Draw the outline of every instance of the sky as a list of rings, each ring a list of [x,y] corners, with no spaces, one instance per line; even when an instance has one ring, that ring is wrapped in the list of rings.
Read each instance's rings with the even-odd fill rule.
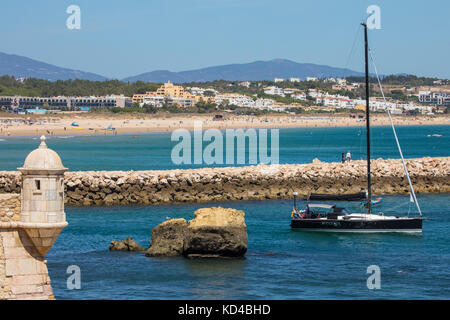
[[[314,63],[363,71],[363,36],[360,23],[367,18],[366,10],[372,4],[380,7],[381,29],[369,31],[370,43],[380,74],[404,73],[450,79],[450,1],[446,0],[339,0],[89,0],[50,0],[28,1],[20,0],[8,1],[2,0],[0,7],[0,52],[20,55],[59,66],[95,73],[111,78],[122,78],[156,70],[182,71],[212,66],[281,58],[303,63]],[[81,29],[69,30],[65,24],[70,15],[65,10],[71,5],[79,5],[81,13]]]

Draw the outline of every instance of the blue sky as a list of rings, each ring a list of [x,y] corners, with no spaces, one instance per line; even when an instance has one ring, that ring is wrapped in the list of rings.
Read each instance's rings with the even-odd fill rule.
[[[399,0],[220,0],[49,0],[30,1],[15,0],[2,2],[0,9],[2,14],[0,25],[0,51],[25,56],[60,66],[92,72],[114,78],[120,78],[154,70],[164,70],[179,71],[217,65],[283,58],[304,62],[351,68],[362,72],[362,34],[358,32],[359,24],[366,15],[367,6],[375,4],[381,8],[381,30],[370,30],[371,43],[380,73],[411,73],[419,75],[450,78],[450,0],[409,1]],[[67,30],[66,23],[68,16],[66,8],[73,3],[81,8],[81,30]],[[356,38],[356,47],[349,60],[350,52]]]

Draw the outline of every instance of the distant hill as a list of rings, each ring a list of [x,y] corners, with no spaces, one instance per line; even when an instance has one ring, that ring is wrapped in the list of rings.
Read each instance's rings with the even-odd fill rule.
[[[102,81],[107,80],[107,78],[97,74],[64,68],[59,67],[25,57],[11,54],[8,54],[0,52],[0,76],[5,75],[11,75],[17,78],[23,77],[28,78],[38,78],[53,81],[57,80],[78,79],[82,79],[96,81]]]
[[[268,61],[258,61],[242,64],[233,64],[203,68],[189,71],[173,72],[165,70],[158,70],[122,79],[126,82],[144,81],[149,82],[165,82],[169,80],[175,83],[196,82],[202,82],[218,80],[241,81],[273,80],[275,78],[286,78],[294,77],[304,79],[307,77],[318,77],[316,78],[331,77],[362,76],[365,74],[352,70],[308,63],[299,63],[284,59],[276,59]]]
[[[169,80],[175,83],[198,82],[202,82],[218,80],[241,81],[273,80],[275,78],[288,78],[293,77],[304,79],[307,77],[315,77],[319,78],[332,77],[363,76],[363,73],[357,72],[352,70],[308,63],[299,63],[284,59],[276,59],[268,61],[256,61],[250,63],[216,66],[193,70],[177,72],[173,72],[166,70],[159,70],[141,74],[123,79],[122,81],[127,82],[143,81],[148,82],[166,82]],[[82,79],[94,81],[104,81],[109,79],[97,74],[60,67],[18,55],[8,54],[0,52],[0,76],[5,75],[15,76],[17,78],[23,77],[28,78],[37,78],[51,81],[73,79]]]

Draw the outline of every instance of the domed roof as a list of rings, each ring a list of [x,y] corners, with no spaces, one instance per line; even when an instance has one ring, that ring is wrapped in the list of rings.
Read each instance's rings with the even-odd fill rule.
[[[46,139],[44,135],[40,137],[41,143],[38,148],[33,151],[29,153],[25,160],[24,165],[21,169],[32,170],[67,170],[63,165],[61,159],[58,154],[54,151],[48,148],[45,142]]]

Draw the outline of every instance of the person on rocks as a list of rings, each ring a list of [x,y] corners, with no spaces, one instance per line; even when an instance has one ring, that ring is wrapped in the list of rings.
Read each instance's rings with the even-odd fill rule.
[[[345,163],[346,159],[345,155],[345,151],[346,150],[342,151],[342,155],[341,162],[344,163]]]
[[[349,150],[346,155],[346,161],[351,161],[351,154]]]

